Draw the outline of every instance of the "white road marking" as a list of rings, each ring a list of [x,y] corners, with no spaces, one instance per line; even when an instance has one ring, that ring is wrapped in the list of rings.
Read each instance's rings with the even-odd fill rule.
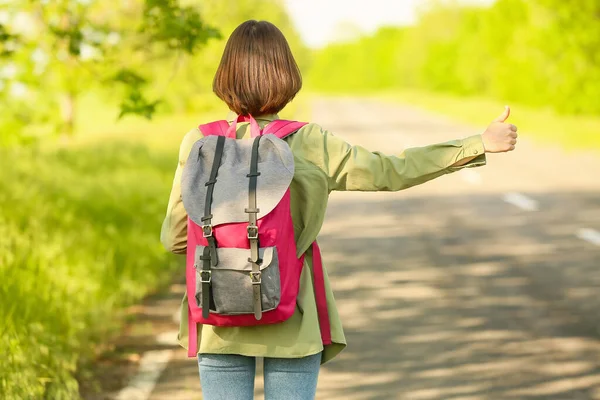
[[[167,349],[165,350],[147,351],[141,358],[138,373],[132,378],[127,386],[118,393],[115,400],[147,400],[152,393],[157,382],[173,355],[173,350]],[[179,331],[168,331],[157,335],[156,340],[157,344],[165,346],[178,346],[177,336]],[[174,322],[179,323],[181,319],[181,315],[178,309],[171,317]]]
[[[167,365],[173,354],[173,350],[159,350],[157,351],[149,351],[144,354],[141,360],[138,374],[132,378],[127,387],[120,391],[115,400],[147,400],[151,394],[160,376]]]
[[[583,228],[578,230],[577,235],[579,238],[589,242],[595,245],[600,246],[600,232],[597,231],[593,229],[587,228]]]
[[[460,175],[462,179],[471,184],[478,185],[482,183],[482,178],[480,173],[471,169],[467,168],[460,170]]]
[[[538,211],[538,202],[522,194],[515,192],[510,192],[503,195],[503,200],[520,208],[524,210],[531,211]]]

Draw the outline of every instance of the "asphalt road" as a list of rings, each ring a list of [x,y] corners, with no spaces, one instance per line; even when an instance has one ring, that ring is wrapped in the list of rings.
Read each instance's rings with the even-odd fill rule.
[[[534,144],[523,131],[516,152],[488,156],[487,167],[468,169],[399,193],[333,193],[320,241],[350,346],[336,359],[323,367],[319,382],[317,400],[402,399],[417,400],[600,399],[600,177],[600,155],[583,152],[566,153],[560,149]],[[360,99],[317,99],[312,106],[312,120],[354,144],[395,154],[406,148],[458,138],[481,132],[415,109]],[[148,398],[153,400],[201,399],[197,367],[181,350],[175,350]],[[155,333],[172,331],[176,326],[171,319],[184,288],[176,284],[171,293],[154,298],[139,309],[140,320]],[[146,335],[145,340],[123,338],[124,344],[138,350],[142,358],[145,351],[170,348]],[[119,372],[101,398],[111,398],[137,369],[131,365]],[[257,378],[257,398],[262,398],[261,376]]]

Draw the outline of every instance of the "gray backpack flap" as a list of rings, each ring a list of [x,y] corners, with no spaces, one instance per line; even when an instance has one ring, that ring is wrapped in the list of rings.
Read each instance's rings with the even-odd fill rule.
[[[226,223],[237,223],[248,222],[248,214],[244,211],[248,206],[248,175],[250,168],[251,153],[253,140],[226,139],[225,146],[213,194],[212,205],[212,224],[215,226]],[[257,203],[260,209],[257,218],[262,218],[273,210],[281,200],[291,183],[294,173],[294,159],[291,150],[286,142],[273,135],[269,134],[262,137],[258,155],[258,167],[260,174],[257,184]],[[181,186],[183,204],[190,219],[201,226],[204,214],[207,186],[216,148],[217,136],[209,136],[201,139],[194,144],[183,170]]]

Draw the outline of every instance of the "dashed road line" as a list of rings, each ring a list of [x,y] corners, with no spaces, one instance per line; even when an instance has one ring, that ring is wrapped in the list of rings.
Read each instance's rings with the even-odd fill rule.
[[[156,350],[146,352],[141,358],[139,370],[138,374],[134,376],[127,386],[117,394],[116,400],[147,400],[151,394],[159,378],[173,355],[173,350]]]
[[[577,231],[577,237],[578,237],[595,245],[600,246],[600,233],[596,230],[588,228],[582,228]]]
[[[526,196],[520,193],[514,192],[510,192],[503,195],[503,200],[520,208],[524,210],[531,211],[536,211],[539,209],[537,201]]]

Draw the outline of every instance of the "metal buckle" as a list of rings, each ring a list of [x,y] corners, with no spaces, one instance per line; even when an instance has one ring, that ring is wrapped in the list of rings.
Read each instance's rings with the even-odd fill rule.
[[[258,226],[254,226],[251,225],[247,226],[247,238],[253,240],[259,239],[258,238]]]
[[[212,274],[210,270],[201,270],[200,273],[201,283],[211,283],[212,276],[211,278],[211,276]],[[205,280],[205,274],[209,275],[208,276]]]
[[[250,272],[250,278],[253,285],[260,284],[261,284],[261,271],[257,271],[259,272]]]
[[[213,229],[212,225],[202,225],[203,237],[205,238],[214,236],[213,235]]]

